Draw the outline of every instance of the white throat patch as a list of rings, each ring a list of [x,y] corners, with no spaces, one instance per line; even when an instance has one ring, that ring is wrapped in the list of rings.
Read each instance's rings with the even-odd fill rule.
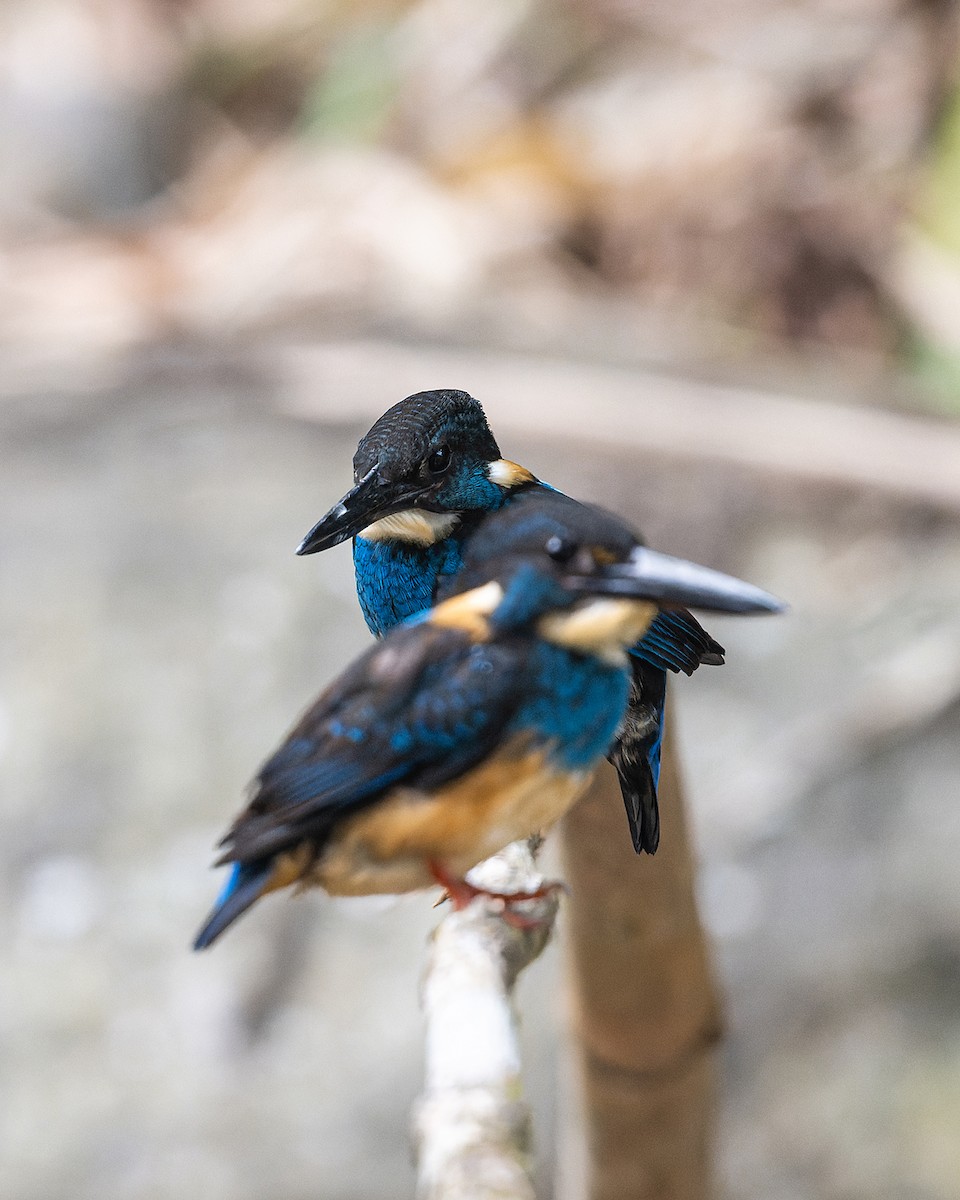
[[[423,546],[433,545],[449,536],[458,525],[461,517],[456,513],[438,513],[420,509],[407,509],[382,518],[361,530],[358,536],[371,541],[392,540]]]

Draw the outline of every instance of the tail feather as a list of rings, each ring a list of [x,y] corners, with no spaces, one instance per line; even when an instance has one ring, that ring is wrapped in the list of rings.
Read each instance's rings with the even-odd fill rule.
[[[630,701],[619,736],[607,757],[617,771],[634,847],[637,853],[654,854],[659,844],[660,828],[657,790],[659,781],[665,700],[666,676],[664,670],[656,669],[636,658],[632,662],[633,676]]]
[[[202,950],[209,946],[262,895],[274,871],[274,865],[271,859],[262,859],[251,863],[235,863],[231,874],[208,919],[198,934],[193,944],[193,950]]]

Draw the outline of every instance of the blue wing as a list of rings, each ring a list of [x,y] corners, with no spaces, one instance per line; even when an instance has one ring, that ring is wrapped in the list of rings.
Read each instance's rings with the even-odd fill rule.
[[[472,643],[458,631],[422,625],[398,630],[366,653],[307,713],[259,773],[251,803],[228,834],[221,862],[262,860],[307,841],[320,850],[338,821],[376,800],[394,785],[433,787],[462,773],[485,756],[524,695],[522,666],[516,653],[504,645]]]
[[[633,654],[660,669],[691,674],[701,665],[722,665],[724,660],[724,649],[703,628],[692,614],[684,609],[660,612],[644,636],[633,650]]]

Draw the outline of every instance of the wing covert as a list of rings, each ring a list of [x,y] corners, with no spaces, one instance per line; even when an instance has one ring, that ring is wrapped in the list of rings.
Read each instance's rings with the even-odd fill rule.
[[[710,636],[691,613],[684,609],[660,611],[632,653],[637,657],[660,669],[691,674],[701,665],[722,665],[724,660],[724,648]]]
[[[377,799],[389,787],[399,785],[434,787],[463,772],[485,755],[520,702],[524,686],[518,656],[504,644],[475,644],[449,629],[428,632],[423,627],[393,636],[366,655],[363,680],[327,693],[305,715],[284,744],[261,769],[251,803],[228,835],[222,861],[247,861],[276,853],[307,838],[319,847],[338,821]]]

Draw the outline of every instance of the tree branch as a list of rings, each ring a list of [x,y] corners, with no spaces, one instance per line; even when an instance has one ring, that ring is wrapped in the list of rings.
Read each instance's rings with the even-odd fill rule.
[[[480,896],[460,912],[451,912],[433,933],[423,986],[423,1006],[427,1023],[425,1091],[415,1113],[419,1200],[534,1200],[530,1170],[531,1116],[522,1096],[520,1058],[512,993],[520,972],[539,956],[550,938],[557,909],[555,894],[513,907],[537,922],[529,928],[518,928],[503,919],[503,902]],[[533,892],[544,883],[535,863],[533,843],[516,843],[470,871],[469,882],[488,890],[508,892]]]

